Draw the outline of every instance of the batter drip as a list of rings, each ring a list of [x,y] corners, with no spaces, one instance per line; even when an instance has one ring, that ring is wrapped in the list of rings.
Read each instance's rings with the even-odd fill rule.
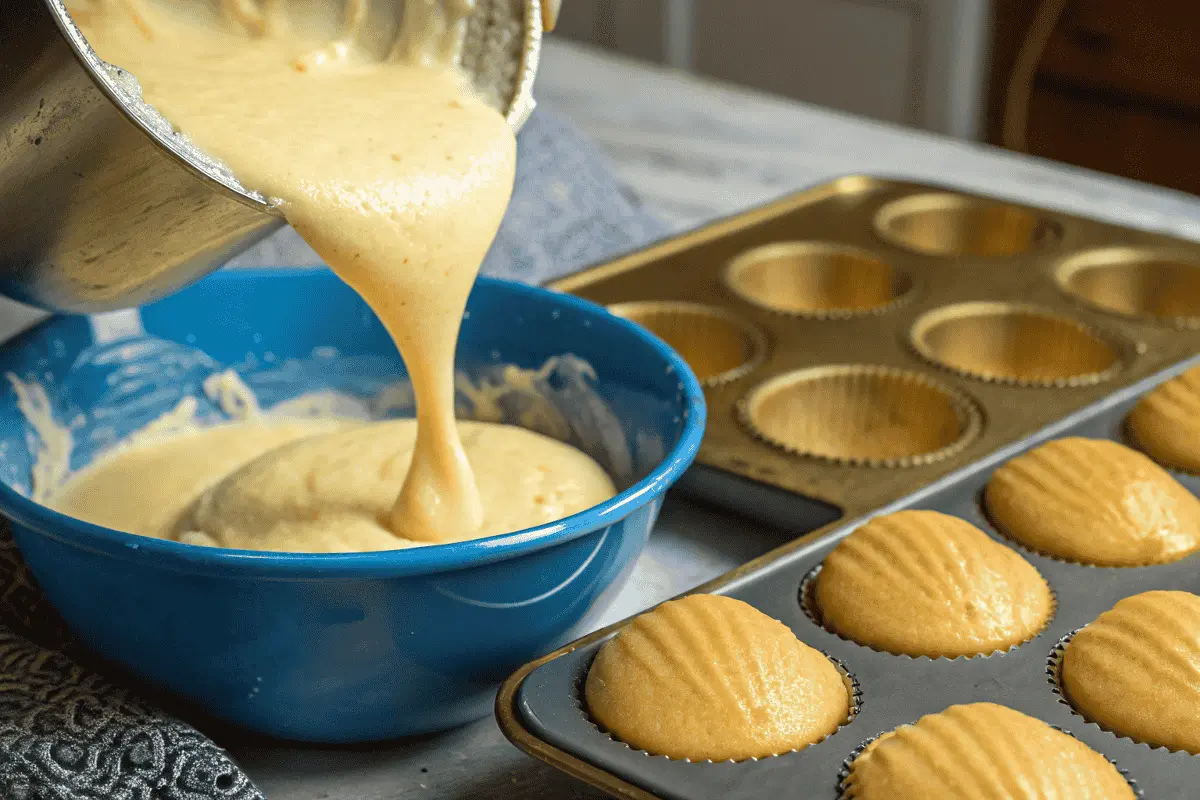
[[[70,10],[99,56],[137,76],[145,99],[204,151],[227,165],[243,184],[270,198],[310,246],[369,303],[393,338],[409,371],[416,399],[416,432],[401,425],[317,438],[279,452],[223,481],[186,521],[174,520],[176,534],[192,523],[214,542],[287,549],[374,549],[403,540],[430,543],[475,537],[531,516],[543,522],[548,509],[575,507],[550,503],[520,512],[486,508],[474,473],[507,473],[519,483],[530,465],[551,463],[581,485],[589,504],[612,494],[611,483],[590,460],[560,458],[561,445],[529,433],[481,433],[476,441],[505,442],[497,452],[464,449],[454,415],[454,351],[467,296],[506,209],[514,179],[515,139],[503,116],[477,96],[456,66],[473,0],[406,2],[400,23],[375,15],[368,0],[347,0],[344,19],[330,22],[315,14],[290,13],[291,4],[269,0],[223,0],[218,4],[137,0],[78,0]],[[303,533],[287,521],[295,514],[339,515],[337,493],[315,488],[305,498],[274,496],[305,468],[288,464],[290,456],[310,464],[343,457],[349,440],[386,440],[364,455],[365,461],[342,475],[356,513],[371,512],[338,534],[307,526]],[[58,507],[83,513],[83,484],[70,488]],[[511,505],[526,495],[511,489],[493,492],[489,502]],[[262,479],[264,465],[279,473],[278,486]],[[137,460],[125,456],[105,466],[111,472]],[[168,468],[166,450],[143,456]],[[274,441],[275,433],[242,432],[257,441]],[[500,482],[495,475],[480,479],[489,487]],[[88,498],[92,512],[107,501]],[[283,514],[273,527],[264,515]],[[152,531],[165,531],[156,516]]]

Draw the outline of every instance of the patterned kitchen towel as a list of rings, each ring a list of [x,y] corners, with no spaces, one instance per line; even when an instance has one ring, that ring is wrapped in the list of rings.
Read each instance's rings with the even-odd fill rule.
[[[135,692],[79,663],[90,661],[45,599],[24,566],[6,523],[0,521],[0,797],[4,800],[262,800],[262,794],[221,748],[188,724],[165,713],[135,696]],[[519,166],[512,205],[484,268],[488,274],[529,282],[542,282],[639,246],[661,236],[664,229],[622,190],[594,149],[571,128],[547,113],[537,112],[519,135]],[[288,229],[237,260],[241,266],[315,263],[315,255]]]

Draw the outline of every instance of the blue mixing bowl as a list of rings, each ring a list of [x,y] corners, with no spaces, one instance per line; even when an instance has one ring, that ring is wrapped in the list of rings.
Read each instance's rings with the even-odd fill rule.
[[[55,317],[0,348],[0,371],[9,376],[0,405],[0,507],[33,574],[79,638],[101,655],[221,718],[272,736],[319,742],[362,742],[442,729],[488,714],[497,684],[514,668],[574,637],[615,594],[647,540],[665,492],[694,459],[703,433],[705,408],[702,391],[686,364],[658,338],[588,302],[538,288],[480,278],[471,296],[458,347],[461,413],[547,430],[588,452],[610,471],[622,491],[612,500],[553,524],[481,540],[390,552],[359,554],[281,554],[208,548],[133,536],[63,516],[30,499],[30,474],[39,434],[18,408],[17,382],[42,385],[53,418],[73,432],[72,470],[190,396],[208,422],[223,419],[221,410],[204,392],[205,379],[232,366],[265,407],[322,390],[344,411],[381,417],[411,415],[412,399],[402,363],[382,326],[357,295],[326,270],[226,271],[142,310],[123,327],[82,317]]]

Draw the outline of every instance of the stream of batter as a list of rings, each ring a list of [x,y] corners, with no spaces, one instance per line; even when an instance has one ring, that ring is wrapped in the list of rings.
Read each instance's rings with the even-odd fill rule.
[[[394,340],[410,373],[416,399],[416,423],[250,423],[124,448],[70,480],[50,501],[60,511],[131,532],[240,548],[310,552],[384,549],[473,538],[540,524],[594,505],[616,493],[611,480],[592,459],[562,443],[522,429],[479,423],[455,423],[453,353],[468,294],[510,199],[515,169],[515,138],[503,116],[478,97],[456,65],[473,0],[406,0],[399,24],[365,0],[345,0],[344,16],[325,18],[310,4],[273,0],[78,0],[69,7],[75,20],[101,58],[137,76],[145,98],[201,149],[228,165],[241,182],[272,199],[303,238],[375,311]]]

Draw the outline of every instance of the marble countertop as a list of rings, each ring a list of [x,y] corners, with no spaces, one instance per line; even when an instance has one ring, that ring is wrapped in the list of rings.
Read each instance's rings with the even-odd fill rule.
[[[915,131],[903,130],[797,103],[753,94],[551,40],[547,42],[535,95],[541,104],[569,121],[598,144],[631,194],[675,230],[684,230],[843,174],[864,173],[924,180],[1200,240],[1200,198]],[[280,747],[271,743],[220,737],[272,800],[380,800],[398,798],[590,798],[598,796],[588,788],[520,754],[505,741],[493,721],[485,720],[462,729],[386,747],[366,748]],[[607,620],[613,620],[700,583],[780,543],[780,534],[682,500],[669,500],[647,556]],[[262,265],[312,263],[315,256],[286,231],[254,252]],[[0,303],[0,339],[33,322],[41,313],[10,303]]]

